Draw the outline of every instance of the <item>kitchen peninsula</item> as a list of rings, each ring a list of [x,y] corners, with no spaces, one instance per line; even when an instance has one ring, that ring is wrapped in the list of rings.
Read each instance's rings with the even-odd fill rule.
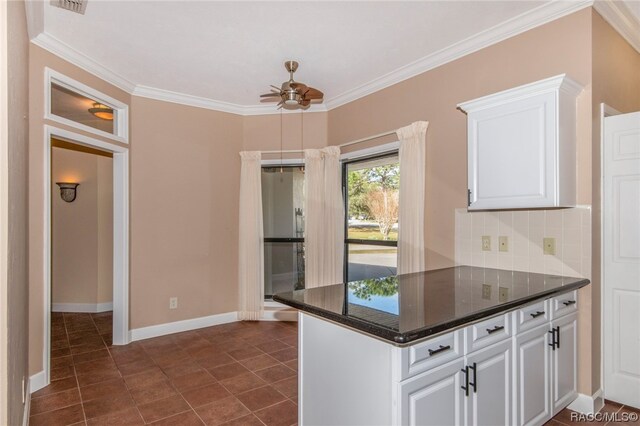
[[[464,266],[367,280],[284,293],[274,296],[274,300],[299,309],[299,424],[304,425],[382,425],[543,424],[576,398],[577,318],[577,289],[590,283],[587,279]]]

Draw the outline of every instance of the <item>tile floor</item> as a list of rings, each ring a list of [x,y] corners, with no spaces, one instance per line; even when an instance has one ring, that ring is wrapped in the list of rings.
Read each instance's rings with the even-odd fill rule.
[[[30,425],[140,425],[144,424],[171,425],[223,425],[289,426],[297,423],[297,333],[295,323],[273,322],[239,322],[135,342],[126,346],[111,346],[111,314],[53,313],[52,318],[51,384],[33,394],[31,402]]]
[[[588,422],[584,420],[582,421],[572,421],[572,413],[577,414],[568,409],[565,409],[560,412],[551,420],[544,425],[547,426],[572,426],[576,425],[585,426],[589,425],[616,426],[640,426],[640,420],[623,422],[609,421],[596,421]],[[603,420],[609,420],[614,419],[613,413],[616,413],[617,419],[622,420],[628,417],[621,414],[626,413],[635,413],[640,414],[640,410],[632,407],[622,405],[615,402],[605,400],[604,408],[599,412],[608,417],[602,417]]]
[[[297,329],[295,323],[275,322],[237,322],[135,342],[126,346],[111,346],[112,314],[56,313],[52,314],[52,336],[51,385],[32,394],[30,425],[138,425],[147,424],[184,426],[203,425],[289,426],[297,424]],[[545,425],[550,426],[597,424],[615,426],[623,423],[579,423],[571,421],[571,411],[566,408]],[[604,410],[609,413],[639,411],[607,400]],[[640,424],[628,422],[626,426]]]

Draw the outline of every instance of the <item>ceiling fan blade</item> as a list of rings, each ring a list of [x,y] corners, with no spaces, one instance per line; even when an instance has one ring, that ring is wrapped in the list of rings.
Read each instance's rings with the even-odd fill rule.
[[[310,87],[308,87],[308,89],[304,94],[305,99],[322,99],[323,97],[324,96],[322,92],[314,88]]]
[[[292,82],[291,84],[290,82],[290,87],[299,92],[299,93],[303,93],[307,90],[307,86],[305,84],[297,82]]]
[[[281,91],[281,87],[278,87],[274,85],[270,85],[270,87],[271,87],[279,92]]]
[[[274,93],[268,93],[260,95],[261,98],[272,97],[279,97],[281,96],[279,92],[278,93],[272,92]]]
[[[309,106],[311,102],[311,100],[307,98],[307,99],[302,100],[299,104],[304,107]]]

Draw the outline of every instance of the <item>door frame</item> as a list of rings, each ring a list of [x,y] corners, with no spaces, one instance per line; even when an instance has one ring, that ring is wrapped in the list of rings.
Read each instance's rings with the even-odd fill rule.
[[[605,185],[605,118],[621,114],[621,112],[610,106],[605,103],[601,103],[600,107],[600,198],[600,269],[601,301],[600,336],[600,388],[602,391],[602,396],[604,399],[606,393],[604,377],[605,374],[604,369],[604,342],[605,320],[605,314],[604,310],[605,304],[605,262],[604,258],[605,240],[604,190]]]
[[[45,385],[50,383],[51,286],[52,233],[51,218],[51,190],[52,186],[51,171],[51,139],[54,137],[74,143],[109,152],[113,154],[113,340],[113,345],[125,345],[130,342],[129,319],[129,148],[121,145],[97,139],[50,125],[44,125],[44,185],[45,189],[44,194],[44,317],[44,361]]]

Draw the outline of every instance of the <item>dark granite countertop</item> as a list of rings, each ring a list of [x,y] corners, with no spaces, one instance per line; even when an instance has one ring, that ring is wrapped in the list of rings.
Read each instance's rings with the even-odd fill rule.
[[[401,346],[510,310],[537,300],[544,299],[582,287],[590,283],[588,279],[465,266],[459,266],[431,271],[371,279],[277,294],[273,300],[360,331]]]

